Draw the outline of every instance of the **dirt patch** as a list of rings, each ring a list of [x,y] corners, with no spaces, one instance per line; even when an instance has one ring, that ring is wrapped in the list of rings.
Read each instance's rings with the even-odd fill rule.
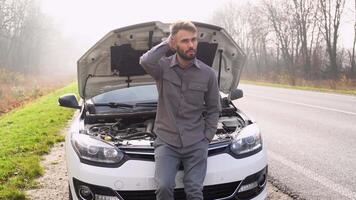
[[[26,192],[30,199],[37,200],[68,200],[69,195],[68,190],[68,180],[65,160],[64,151],[64,142],[60,142],[62,143],[55,144],[51,151],[48,155],[45,155],[43,161],[42,159],[41,164],[45,169],[45,174],[41,177],[36,180],[39,184],[38,188],[30,190]]]

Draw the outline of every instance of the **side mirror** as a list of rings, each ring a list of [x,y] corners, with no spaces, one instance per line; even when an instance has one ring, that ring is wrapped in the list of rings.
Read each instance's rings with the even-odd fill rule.
[[[235,100],[243,97],[243,91],[240,89],[235,89],[231,91],[230,98],[231,100]]]
[[[58,101],[60,106],[65,107],[79,109],[82,107],[80,106],[79,105],[75,95],[71,93],[72,94],[66,94],[60,97],[59,97]]]

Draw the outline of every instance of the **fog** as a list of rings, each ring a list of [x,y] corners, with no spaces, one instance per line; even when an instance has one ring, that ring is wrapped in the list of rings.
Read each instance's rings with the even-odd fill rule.
[[[71,70],[75,70],[76,60],[97,41],[107,33],[112,30],[121,27],[137,23],[152,21],[170,22],[181,19],[204,22],[211,22],[215,12],[223,7],[230,2],[243,5],[247,3],[254,4],[259,4],[262,2],[257,0],[243,1],[219,0],[183,0],[177,1],[155,0],[148,1],[136,0],[90,0],[41,0],[41,6],[42,12],[49,16],[59,31],[59,33],[64,40],[57,50],[66,49],[62,54],[67,58],[63,64],[63,60],[52,59],[52,63],[58,67],[63,66]],[[354,1],[346,1],[344,16],[340,29],[340,46],[347,48],[352,48],[354,12],[350,11],[354,8]]]
[[[245,16],[244,11],[248,15],[256,14],[255,10],[249,13],[242,8],[246,4],[262,4],[263,0],[247,0],[243,1],[221,0],[181,0],[177,1],[155,0],[148,1],[138,0],[24,0],[0,0],[0,46],[0,68],[7,68],[17,71],[28,73],[58,74],[62,73],[75,75],[77,60],[93,45],[108,32],[114,29],[133,24],[154,21],[170,22],[182,19],[211,23],[221,18],[232,18],[225,12],[222,17],[217,17],[217,12],[230,5],[241,7],[235,14],[239,17],[231,21],[238,21]],[[354,1],[346,0],[345,9],[339,33],[340,37],[338,44],[341,48],[352,48],[354,16]],[[238,23],[238,27],[231,27],[237,31],[252,31],[247,37],[253,33],[253,28]],[[268,18],[267,13],[262,13],[260,17]],[[237,44],[242,44],[238,37],[236,37]],[[265,0],[265,2],[278,2],[271,0]],[[15,13],[8,13],[12,8]],[[222,22],[222,27],[228,26]],[[272,39],[275,34],[271,32]]]
[[[229,0],[184,0],[176,1],[154,0],[149,1],[131,0],[94,0],[90,1],[86,0],[42,0],[41,5],[41,9],[44,14],[50,17],[58,32],[54,37],[58,37],[60,42],[56,43],[56,53],[61,54],[58,56],[54,55],[48,56],[53,60],[48,60],[51,66],[49,70],[65,70],[74,73],[76,68],[76,62],[80,56],[108,32],[114,29],[133,24],[154,21],[171,22],[177,20],[184,19],[203,22],[209,22],[214,12],[225,4]]]

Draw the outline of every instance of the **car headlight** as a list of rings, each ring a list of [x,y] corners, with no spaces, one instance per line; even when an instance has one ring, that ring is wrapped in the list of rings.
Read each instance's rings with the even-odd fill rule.
[[[73,134],[71,139],[72,145],[74,149],[80,158],[84,160],[89,161],[106,164],[117,164],[123,159],[124,155],[120,150],[113,146],[109,144],[99,140],[83,134]]]
[[[262,139],[259,128],[258,128],[256,124],[251,124],[243,129],[236,137],[232,142],[230,146],[230,150],[237,156],[241,156],[242,155],[259,151],[262,147]]]

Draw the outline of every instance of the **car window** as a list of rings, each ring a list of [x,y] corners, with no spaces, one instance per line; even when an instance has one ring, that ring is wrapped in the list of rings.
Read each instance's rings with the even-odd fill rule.
[[[146,102],[157,101],[158,95],[156,85],[145,85],[143,86],[136,86],[127,88],[123,88],[104,93],[96,96],[92,98],[93,102],[96,103],[101,103],[118,102],[124,103],[134,102],[132,103],[141,102]]]

